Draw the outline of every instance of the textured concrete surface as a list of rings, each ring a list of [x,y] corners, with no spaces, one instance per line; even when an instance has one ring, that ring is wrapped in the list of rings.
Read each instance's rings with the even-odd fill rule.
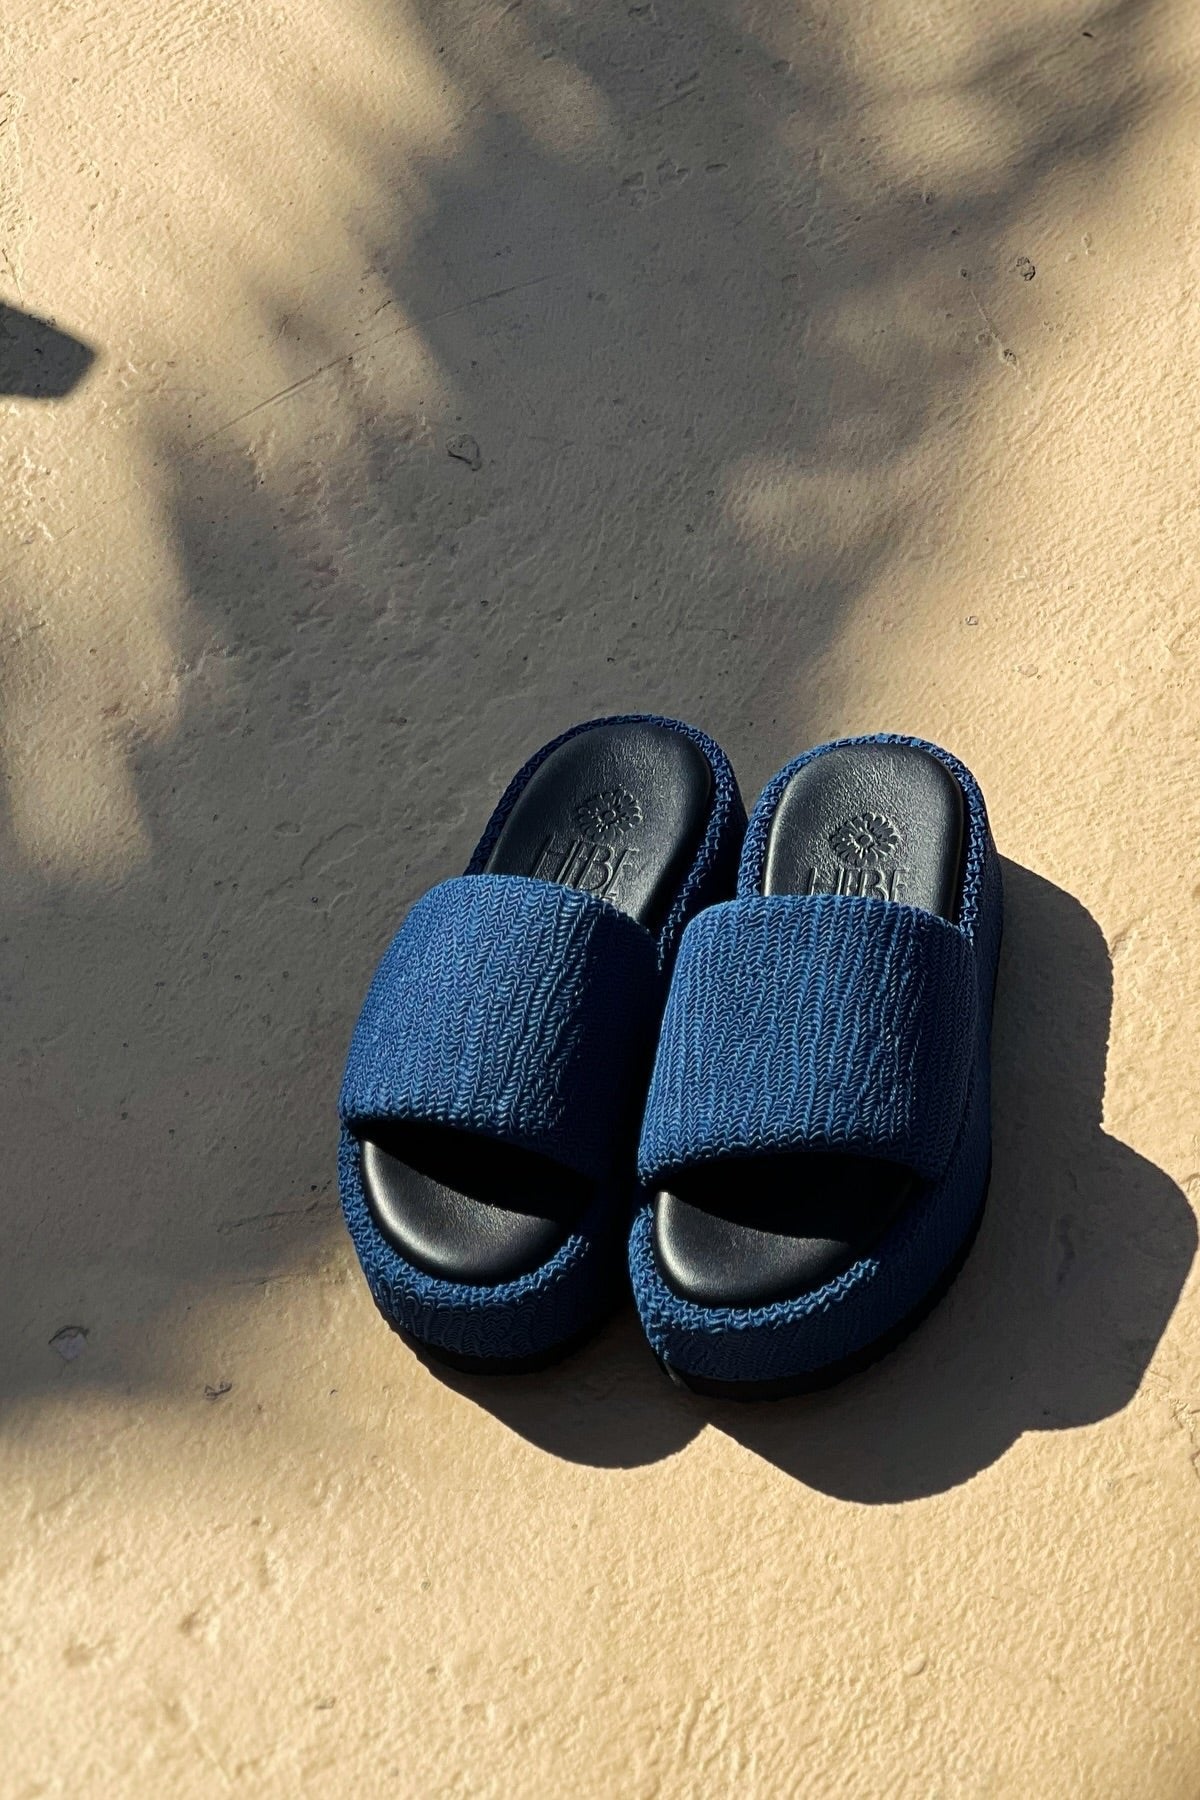
[[[0,86],[0,709],[4,1171],[0,1271],[0,1667],[5,1795],[1044,1796],[1190,1800],[1200,1791],[1200,1313],[1196,1285],[1198,952],[1196,611],[1200,24],[1189,0],[644,0],[271,0],[8,0]],[[510,1386],[438,1379],[377,1322],[338,1222],[332,1181],[334,1096],[349,1028],[378,949],[415,893],[460,866],[500,786],[526,751],[572,719],[628,705],[669,709],[707,724],[734,755],[748,796],[790,752],[847,728],[909,728],[949,743],[980,775],[1009,867],[1010,922],[996,1023],[996,1171],[985,1229],[952,1298],[887,1364],[815,1403],[745,1411],[687,1401],[663,1383],[628,1317],[561,1371]]]

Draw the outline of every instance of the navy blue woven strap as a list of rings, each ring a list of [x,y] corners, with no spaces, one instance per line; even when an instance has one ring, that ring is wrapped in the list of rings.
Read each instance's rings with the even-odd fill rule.
[[[386,1120],[437,1123],[487,1135],[541,1154],[596,1179],[609,1168],[613,1144],[627,1131],[634,1084],[645,1075],[659,995],[655,940],[639,923],[599,900],[556,884],[513,876],[464,876],[437,885],[419,900],[382,958],[353,1035],[340,1102],[342,1121],[353,1129]]]
[[[709,908],[687,927],[672,980],[643,1125],[638,1172],[646,1184],[666,1184],[682,1168],[724,1157],[776,1154],[800,1150],[850,1152],[897,1162],[932,1180],[946,1167],[964,1112],[975,1039],[977,983],[971,942],[959,928],[925,911],[875,899],[826,895],[750,897]]]

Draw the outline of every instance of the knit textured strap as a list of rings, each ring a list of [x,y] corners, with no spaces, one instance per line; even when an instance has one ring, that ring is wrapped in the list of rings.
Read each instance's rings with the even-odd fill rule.
[[[655,940],[637,921],[585,893],[531,879],[477,874],[443,882],[419,899],[382,959],[353,1035],[340,1102],[341,1119],[352,1129],[384,1120],[441,1123],[533,1150],[593,1179],[604,1175],[647,1065],[659,993]]]
[[[713,907],[696,918],[684,934],[666,1008],[643,1126],[638,1172],[645,1183],[663,1183],[684,1167],[724,1157],[774,1154],[801,1150],[853,1152],[902,1164],[926,1179],[936,1179],[947,1164],[964,1113],[974,1047],[977,987],[972,948],[964,932],[929,912],[875,899],[826,895],[750,897]]]

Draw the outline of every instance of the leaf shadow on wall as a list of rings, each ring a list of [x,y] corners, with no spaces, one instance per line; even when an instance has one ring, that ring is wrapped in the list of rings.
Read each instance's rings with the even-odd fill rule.
[[[71,1382],[137,1392],[204,1384],[160,1350],[177,1339],[179,1294],[203,1289],[240,1310],[245,1288],[281,1277],[358,1282],[332,1190],[333,1105],[349,1032],[377,957],[414,897],[463,863],[502,785],[531,749],[576,718],[647,706],[704,722],[750,780],[775,768],[851,697],[829,694],[821,657],[912,538],[912,456],[940,438],[965,443],[978,395],[1014,378],[974,299],[1028,294],[1012,252],[1075,241],[1080,191],[1103,194],[1157,93],[1146,52],[1157,12],[1152,0],[1103,0],[1086,41],[1048,0],[941,64],[928,44],[866,84],[854,28],[821,6],[773,0],[750,22],[711,0],[581,10],[524,0],[481,34],[472,0],[375,0],[363,11],[411,28],[441,62],[465,110],[443,146],[418,158],[365,115],[356,89],[297,121],[327,136],[362,180],[347,220],[355,271],[369,269],[383,303],[349,333],[343,282],[291,292],[261,267],[262,328],[279,351],[277,388],[257,388],[230,354],[227,425],[197,434],[183,375],[156,389],[155,484],[187,599],[169,630],[169,732],[102,715],[105,781],[137,817],[147,856],[127,883],[48,881],[13,837],[12,862],[34,903],[6,894],[0,926],[36,978],[11,1029],[7,1242],[0,1311],[21,1322],[21,1349],[0,1376],[5,1395],[52,1392],[64,1372],[47,1339],[81,1319],[93,1332]],[[538,1443],[599,1463],[649,1462],[684,1444],[712,1414],[665,1387],[629,1314],[559,1373],[484,1400]],[[61,744],[94,712],[88,636],[59,603],[64,630],[10,633],[0,670]],[[51,325],[8,309],[2,357],[10,392],[51,398],[82,378],[90,353]],[[764,1451],[813,1480],[838,1478],[837,1400],[763,1416]],[[913,124],[926,104],[982,124],[955,149]],[[115,557],[78,577],[123,587],[131,574]],[[996,1206],[963,1282],[970,1289],[1002,1215]],[[462,433],[480,445],[480,467],[447,453]],[[595,103],[574,131],[572,94]],[[960,1315],[955,1297],[926,1331]],[[122,1336],[133,1304],[146,1329]]]

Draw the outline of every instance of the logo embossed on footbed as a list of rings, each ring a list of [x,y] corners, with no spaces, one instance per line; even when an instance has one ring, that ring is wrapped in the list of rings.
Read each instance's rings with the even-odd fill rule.
[[[634,874],[640,853],[628,840],[645,819],[641,803],[624,787],[613,787],[589,796],[574,806],[572,816],[576,836],[553,834],[544,841],[531,872],[533,876],[585,891],[615,903],[621,887],[622,877]]]
[[[903,834],[900,826],[883,812],[864,811],[843,820],[828,836],[827,841],[837,861],[837,867],[809,868],[804,891],[809,894],[828,893],[894,900],[902,899],[908,872],[900,863],[903,846]]]
[[[593,842],[609,842],[615,837],[625,836],[643,822],[644,815],[641,805],[629,791],[622,787],[614,787],[591,795],[576,806],[574,812],[575,821],[583,836]]]
[[[835,854],[844,865],[851,868],[885,868],[893,863],[901,847],[901,837],[898,827],[884,813],[870,812],[856,815],[843,821],[829,837],[829,843]]]

